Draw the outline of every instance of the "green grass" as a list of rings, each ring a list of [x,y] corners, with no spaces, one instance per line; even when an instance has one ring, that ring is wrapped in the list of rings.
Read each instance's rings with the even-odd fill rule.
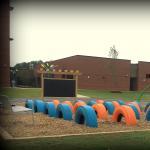
[[[41,89],[39,88],[1,88],[0,90],[0,94],[2,95],[6,95],[11,98],[39,98],[41,95]]]
[[[79,92],[78,90],[79,94],[88,96],[92,98],[109,99],[107,100],[112,99],[117,99],[130,100],[128,101],[133,100],[137,100],[138,97],[141,93],[141,91],[123,91],[120,93],[113,93],[109,91],[105,91],[93,90],[79,90]],[[150,92],[146,92],[142,97],[142,100],[150,100]]]
[[[107,91],[90,90],[86,90],[80,89],[78,90],[78,94],[84,95],[89,97],[92,98],[107,99],[107,100],[111,99],[115,99],[132,100],[137,100],[137,98],[140,94],[142,92],[138,91],[139,92],[135,91],[136,92],[130,91],[123,91],[120,93],[114,93]],[[6,95],[10,97],[11,98],[40,98],[41,94],[41,89],[39,88],[1,88],[0,90],[0,94]],[[142,97],[142,100],[150,100],[150,92],[146,92]]]
[[[7,149],[20,150],[28,150],[30,149],[35,150],[39,150],[43,149],[44,150],[48,149],[53,150],[101,150],[112,150],[116,149],[127,150],[131,149],[132,150],[136,149],[137,150],[149,150],[150,148],[150,132],[134,132],[132,133],[121,133],[100,135],[96,135],[76,136],[67,137],[55,138],[45,138],[22,140],[2,141],[3,143],[3,148]]]

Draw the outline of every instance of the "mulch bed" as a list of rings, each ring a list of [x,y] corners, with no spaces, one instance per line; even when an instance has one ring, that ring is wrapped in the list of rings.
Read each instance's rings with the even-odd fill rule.
[[[9,112],[5,110],[5,112],[1,110],[0,119],[0,126],[2,127],[10,134],[14,137],[21,137],[40,136],[50,136],[54,135],[73,134],[88,133],[103,132],[122,131],[129,130],[133,130],[150,129],[150,122],[145,121],[145,114],[143,113],[140,120],[138,122],[136,126],[128,126],[122,122],[120,123],[112,123],[111,120],[111,116],[109,116],[109,120],[104,122],[98,120],[98,128],[91,128],[84,125],[76,124],[73,120],[71,121],[66,121],[62,119],[56,118],[51,118],[47,115],[40,113],[35,113],[34,116],[34,124],[33,126],[32,119],[32,115],[28,113],[28,114],[22,113],[24,114],[18,113],[19,114],[9,113]],[[18,105],[24,105],[24,103],[18,103]]]

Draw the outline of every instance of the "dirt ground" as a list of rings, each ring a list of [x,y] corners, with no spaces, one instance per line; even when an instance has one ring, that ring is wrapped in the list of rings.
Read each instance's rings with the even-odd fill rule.
[[[9,112],[5,110],[5,112],[1,110],[0,119],[0,126],[4,129],[11,135],[14,137],[21,137],[40,136],[49,136],[54,135],[73,134],[86,133],[103,132],[120,131],[129,130],[133,130],[150,129],[150,122],[145,121],[145,114],[143,113],[140,120],[138,122],[136,126],[128,126],[124,123],[123,122],[119,123],[112,123],[111,120],[111,116],[109,116],[109,120],[104,122],[98,120],[98,128],[91,128],[84,125],[77,124],[72,120],[73,121],[68,121],[58,118],[52,118],[47,115],[40,113],[34,113],[34,123],[33,125],[32,118],[32,114],[30,113],[16,113],[18,114],[13,113],[9,113]],[[20,103],[17,105],[24,105],[24,103]]]

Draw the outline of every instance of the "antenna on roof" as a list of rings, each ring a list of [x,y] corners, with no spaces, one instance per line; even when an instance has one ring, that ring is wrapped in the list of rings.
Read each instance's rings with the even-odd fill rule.
[[[110,58],[117,59],[119,53],[116,49],[114,44],[113,47],[110,47],[109,56]]]

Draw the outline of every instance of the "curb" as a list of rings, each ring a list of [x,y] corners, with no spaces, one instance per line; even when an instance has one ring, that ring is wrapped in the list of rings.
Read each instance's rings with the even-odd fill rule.
[[[97,132],[93,133],[92,131],[92,133],[88,133],[74,134],[68,134],[58,135],[44,136],[39,136],[25,137],[13,137],[3,129],[0,127],[0,131],[2,130],[4,131],[2,132],[6,134],[2,137],[6,140],[25,140],[30,139],[45,138],[59,138],[63,137],[78,136],[93,135],[97,135],[110,134],[125,133],[139,132],[146,131],[150,131],[150,129],[135,130],[118,131],[106,132]]]

